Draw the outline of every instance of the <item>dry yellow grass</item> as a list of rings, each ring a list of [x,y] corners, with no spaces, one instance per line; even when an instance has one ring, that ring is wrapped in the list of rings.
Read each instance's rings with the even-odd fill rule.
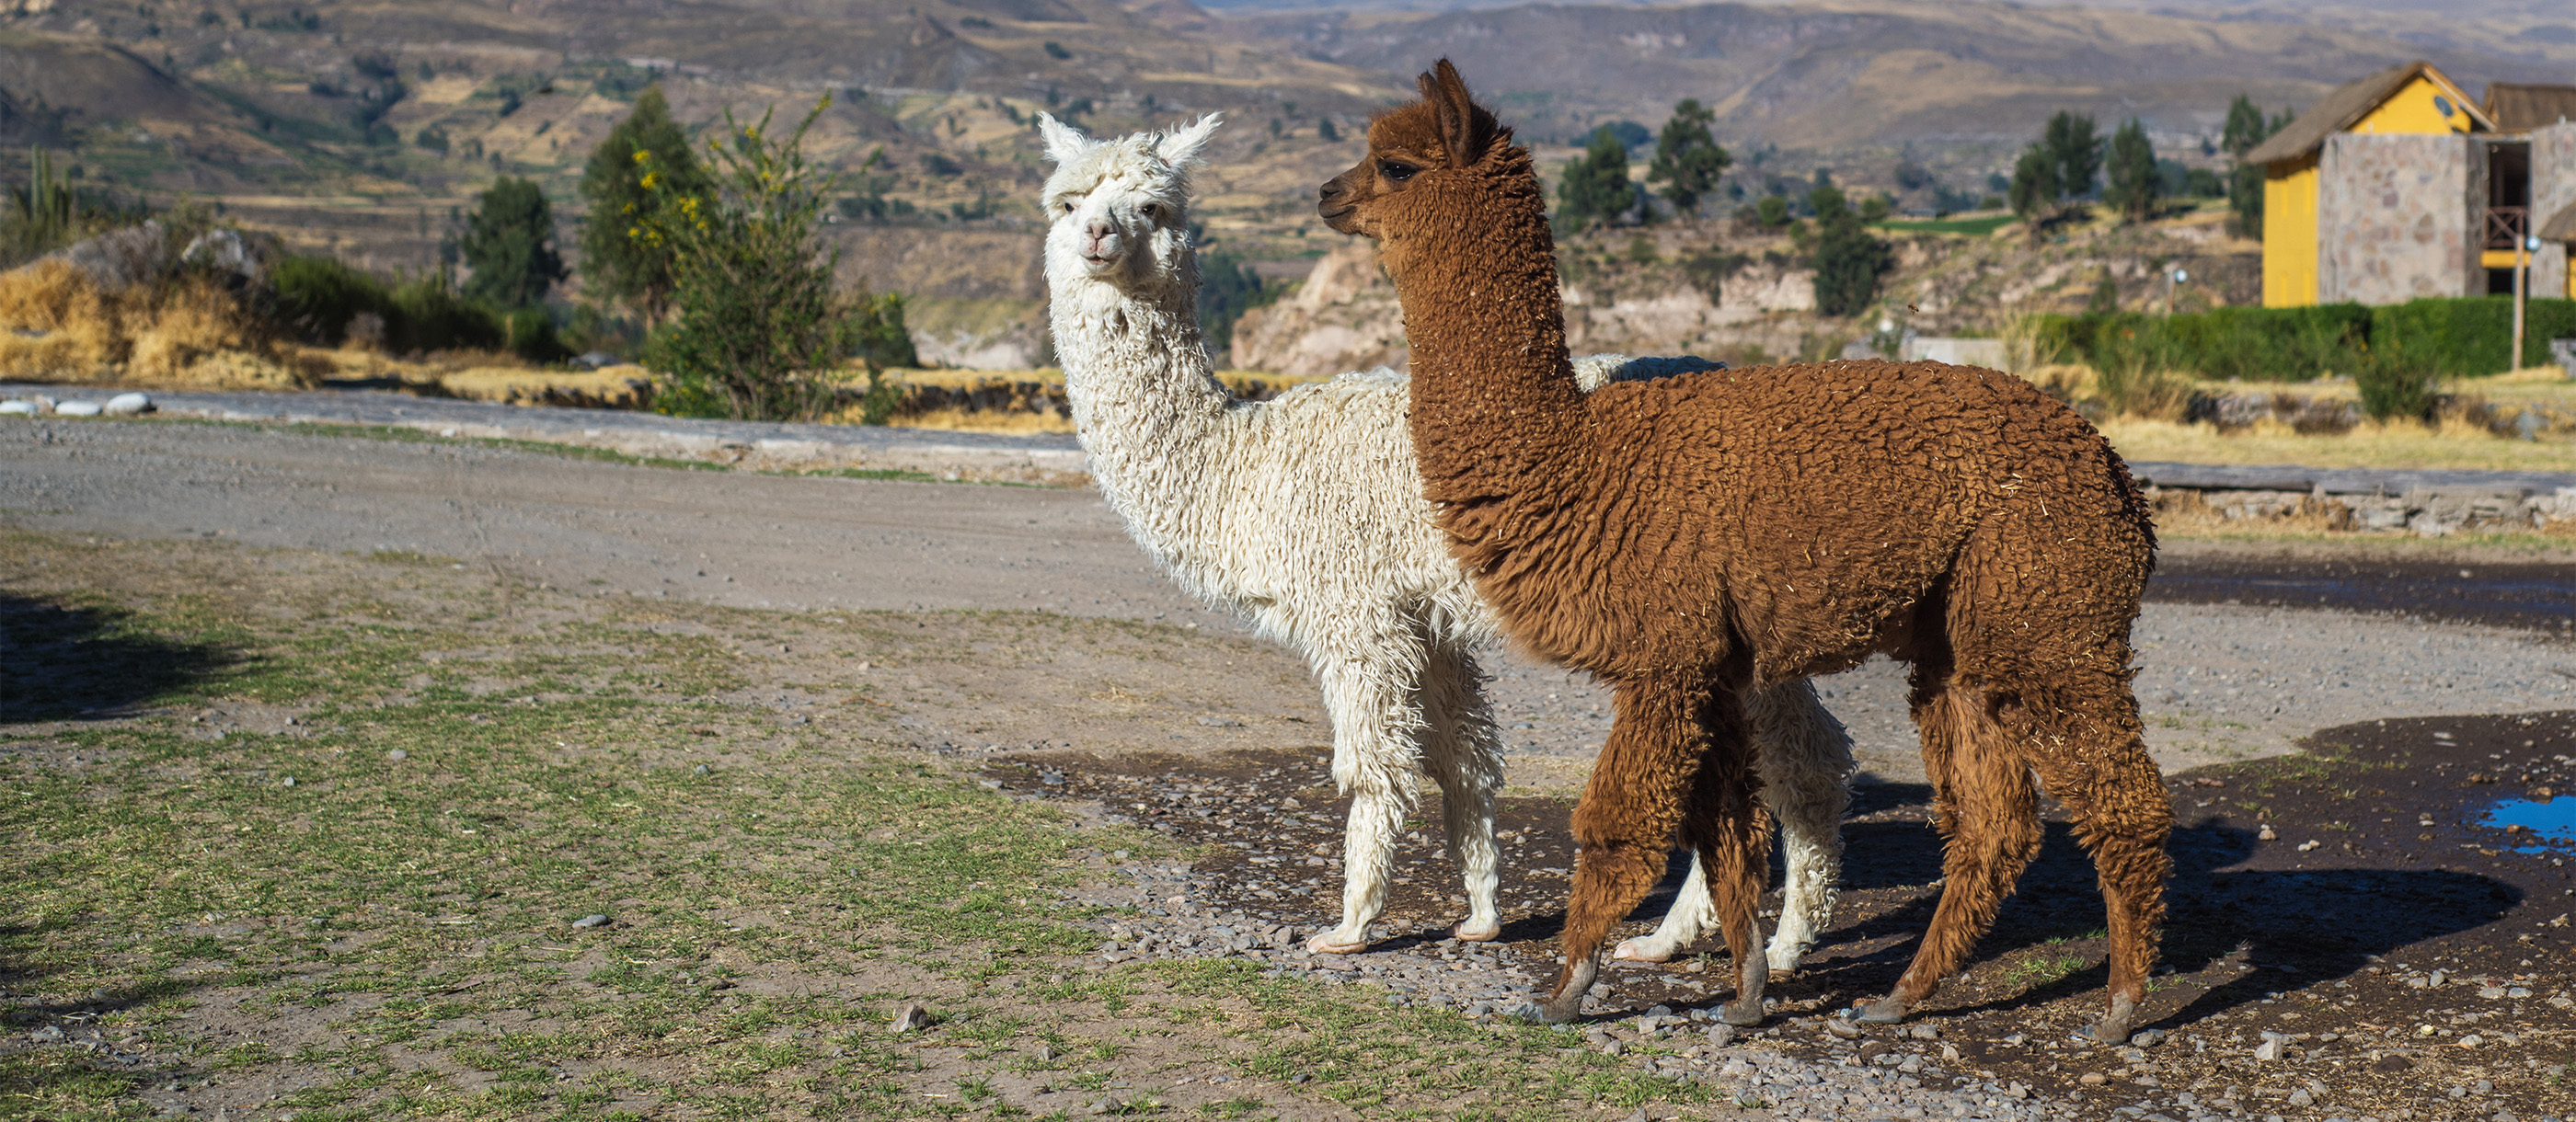
[[[134,287],[119,293],[102,292],[85,273],[66,262],[53,259],[0,275],[0,363],[0,376],[42,382],[109,381],[192,388],[282,388],[311,384],[314,372],[282,351],[274,331],[212,277],[184,277],[165,285]]]
[[[2560,440],[2528,441],[2496,437],[2483,428],[2454,421],[2435,426],[2406,423],[2382,424],[2367,422],[2342,435],[2302,435],[2277,422],[2268,420],[2235,432],[2222,433],[2210,425],[2190,425],[2166,421],[2113,418],[2098,425],[2125,459],[2216,464],[2289,464],[2325,468],[2412,468],[2576,472],[2576,443]]]

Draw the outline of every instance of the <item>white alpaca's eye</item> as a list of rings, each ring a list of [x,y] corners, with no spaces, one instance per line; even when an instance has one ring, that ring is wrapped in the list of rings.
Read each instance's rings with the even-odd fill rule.
[[[1140,207],[1140,212],[1150,219],[1158,219],[1161,213],[1161,209],[1158,204],[1148,203]]]

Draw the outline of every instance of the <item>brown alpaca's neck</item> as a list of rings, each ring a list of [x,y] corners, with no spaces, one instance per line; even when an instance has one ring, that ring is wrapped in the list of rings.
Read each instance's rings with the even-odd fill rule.
[[[1399,291],[1411,353],[1412,431],[1429,499],[1444,504],[1480,504],[1515,494],[1580,442],[1583,400],[1567,354],[1561,300],[1541,190],[1525,150],[1515,147],[1456,181],[1436,184],[1409,236],[1388,238],[1386,254]]]

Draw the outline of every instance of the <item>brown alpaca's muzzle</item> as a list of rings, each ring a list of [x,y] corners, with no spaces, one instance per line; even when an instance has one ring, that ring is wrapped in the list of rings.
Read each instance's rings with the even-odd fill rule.
[[[1317,210],[1328,226],[1337,232],[1349,235],[1367,234],[1357,219],[1357,196],[1352,184],[1366,182],[1368,167],[1365,159],[1361,164],[1326,182],[1320,189]]]

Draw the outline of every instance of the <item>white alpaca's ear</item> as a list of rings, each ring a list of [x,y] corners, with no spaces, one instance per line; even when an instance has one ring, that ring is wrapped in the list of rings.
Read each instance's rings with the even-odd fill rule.
[[[1222,124],[1222,112],[1211,112],[1193,123],[1164,134],[1157,141],[1156,152],[1169,166],[1183,167],[1199,162],[1201,151],[1217,128]]]
[[[1095,144],[1076,129],[1057,120],[1041,110],[1037,115],[1039,125],[1049,157],[1060,164],[1070,164]]]

